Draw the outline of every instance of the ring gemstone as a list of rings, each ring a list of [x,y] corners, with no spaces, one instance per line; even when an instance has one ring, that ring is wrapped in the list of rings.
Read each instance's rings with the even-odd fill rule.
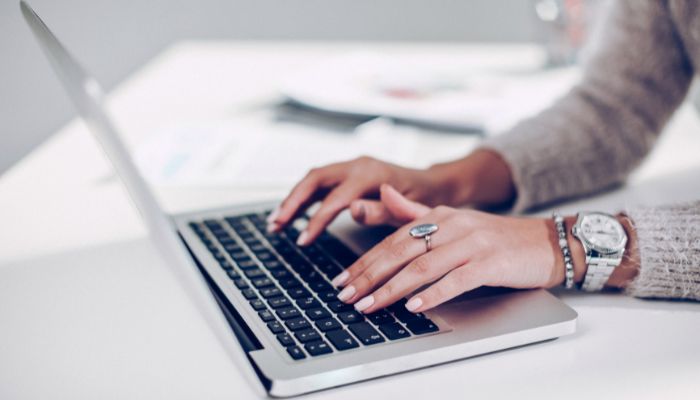
[[[430,223],[431,224],[423,224],[417,225],[413,227],[408,231],[410,235],[415,238],[422,238],[431,234],[438,230],[438,225]]]

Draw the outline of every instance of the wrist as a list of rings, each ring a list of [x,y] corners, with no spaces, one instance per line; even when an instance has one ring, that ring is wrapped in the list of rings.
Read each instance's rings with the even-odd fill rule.
[[[613,272],[605,285],[618,288],[623,288],[636,277],[639,271],[640,261],[636,231],[629,217],[623,214],[618,214],[616,217],[626,231],[628,239],[622,261],[618,267]]]
[[[606,284],[607,287],[624,288],[637,275],[639,268],[639,254],[637,243],[636,233],[629,218],[621,214],[617,214],[617,218],[625,229],[628,238],[623,258],[619,266],[614,269]],[[580,284],[584,280],[587,270],[585,249],[579,240],[572,235],[571,228],[575,223],[577,218],[576,216],[568,216],[564,220],[567,236],[567,240],[571,253],[574,270],[574,282]],[[563,282],[563,273],[564,269],[563,260],[560,260],[557,267],[562,273],[558,283]]]
[[[509,167],[498,153],[486,149],[478,149],[466,157],[455,161],[433,165],[427,169],[428,174],[444,194],[444,204],[455,206],[462,206],[467,205],[479,207],[504,207],[511,204],[515,196],[515,190]]]

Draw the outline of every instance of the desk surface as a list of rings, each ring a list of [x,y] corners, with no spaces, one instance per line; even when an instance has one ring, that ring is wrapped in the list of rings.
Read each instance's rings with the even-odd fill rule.
[[[0,179],[0,217],[5,229],[0,231],[0,322],[0,398],[247,398],[253,393],[166,268],[159,262],[145,237],[145,231],[113,173],[82,124],[74,120]],[[359,384],[308,396],[319,398],[360,398],[372,395],[435,398],[540,396],[590,398],[601,395],[647,398],[689,398],[698,389],[700,308],[697,304],[638,300],[614,294],[587,295],[554,291],[580,314],[578,333],[562,339]],[[456,57],[476,59],[487,65],[537,64],[538,50],[525,46],[491,46],[394,44],[252,43],[192,42],[173,46],[121,85],[110,97],[109,107],[130,144],[164,123],[225,117],[241,107],[275,96],[275,86],[285,74],[334,54],[369,48],[409,59],[430,57],[448,62]],[[659,203],[700,198],[698,157],[700,120],[690,105],[684,105],[669,124],[656,149],[624,189],[562,206],[563,211],[585,208],[615,209],[640,202]],[[286,187],[252,190],[241,187],[155,188],[168,212],[276,198],[285,193]],[[477,143],[475,137],[427,133],[421,137],[421,145],[430,149],[435,161],[468,151]]]

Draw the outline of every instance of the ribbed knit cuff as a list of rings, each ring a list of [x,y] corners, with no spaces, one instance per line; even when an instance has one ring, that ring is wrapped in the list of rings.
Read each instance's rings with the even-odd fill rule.
[[[635,297],[658,298],[672,298],[700,300],[700,201],[672,206],[635,208],[626,211],[636,230],[641,261],[639,275],[626,287],[626,293]]]

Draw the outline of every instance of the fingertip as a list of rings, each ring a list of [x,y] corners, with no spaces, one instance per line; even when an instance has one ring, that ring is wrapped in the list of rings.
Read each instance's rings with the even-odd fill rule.
[[[356,222],[362,223],[365,221],[367,213],[365,204],[361,201],[353,201],[350,206],[351,215]]]

